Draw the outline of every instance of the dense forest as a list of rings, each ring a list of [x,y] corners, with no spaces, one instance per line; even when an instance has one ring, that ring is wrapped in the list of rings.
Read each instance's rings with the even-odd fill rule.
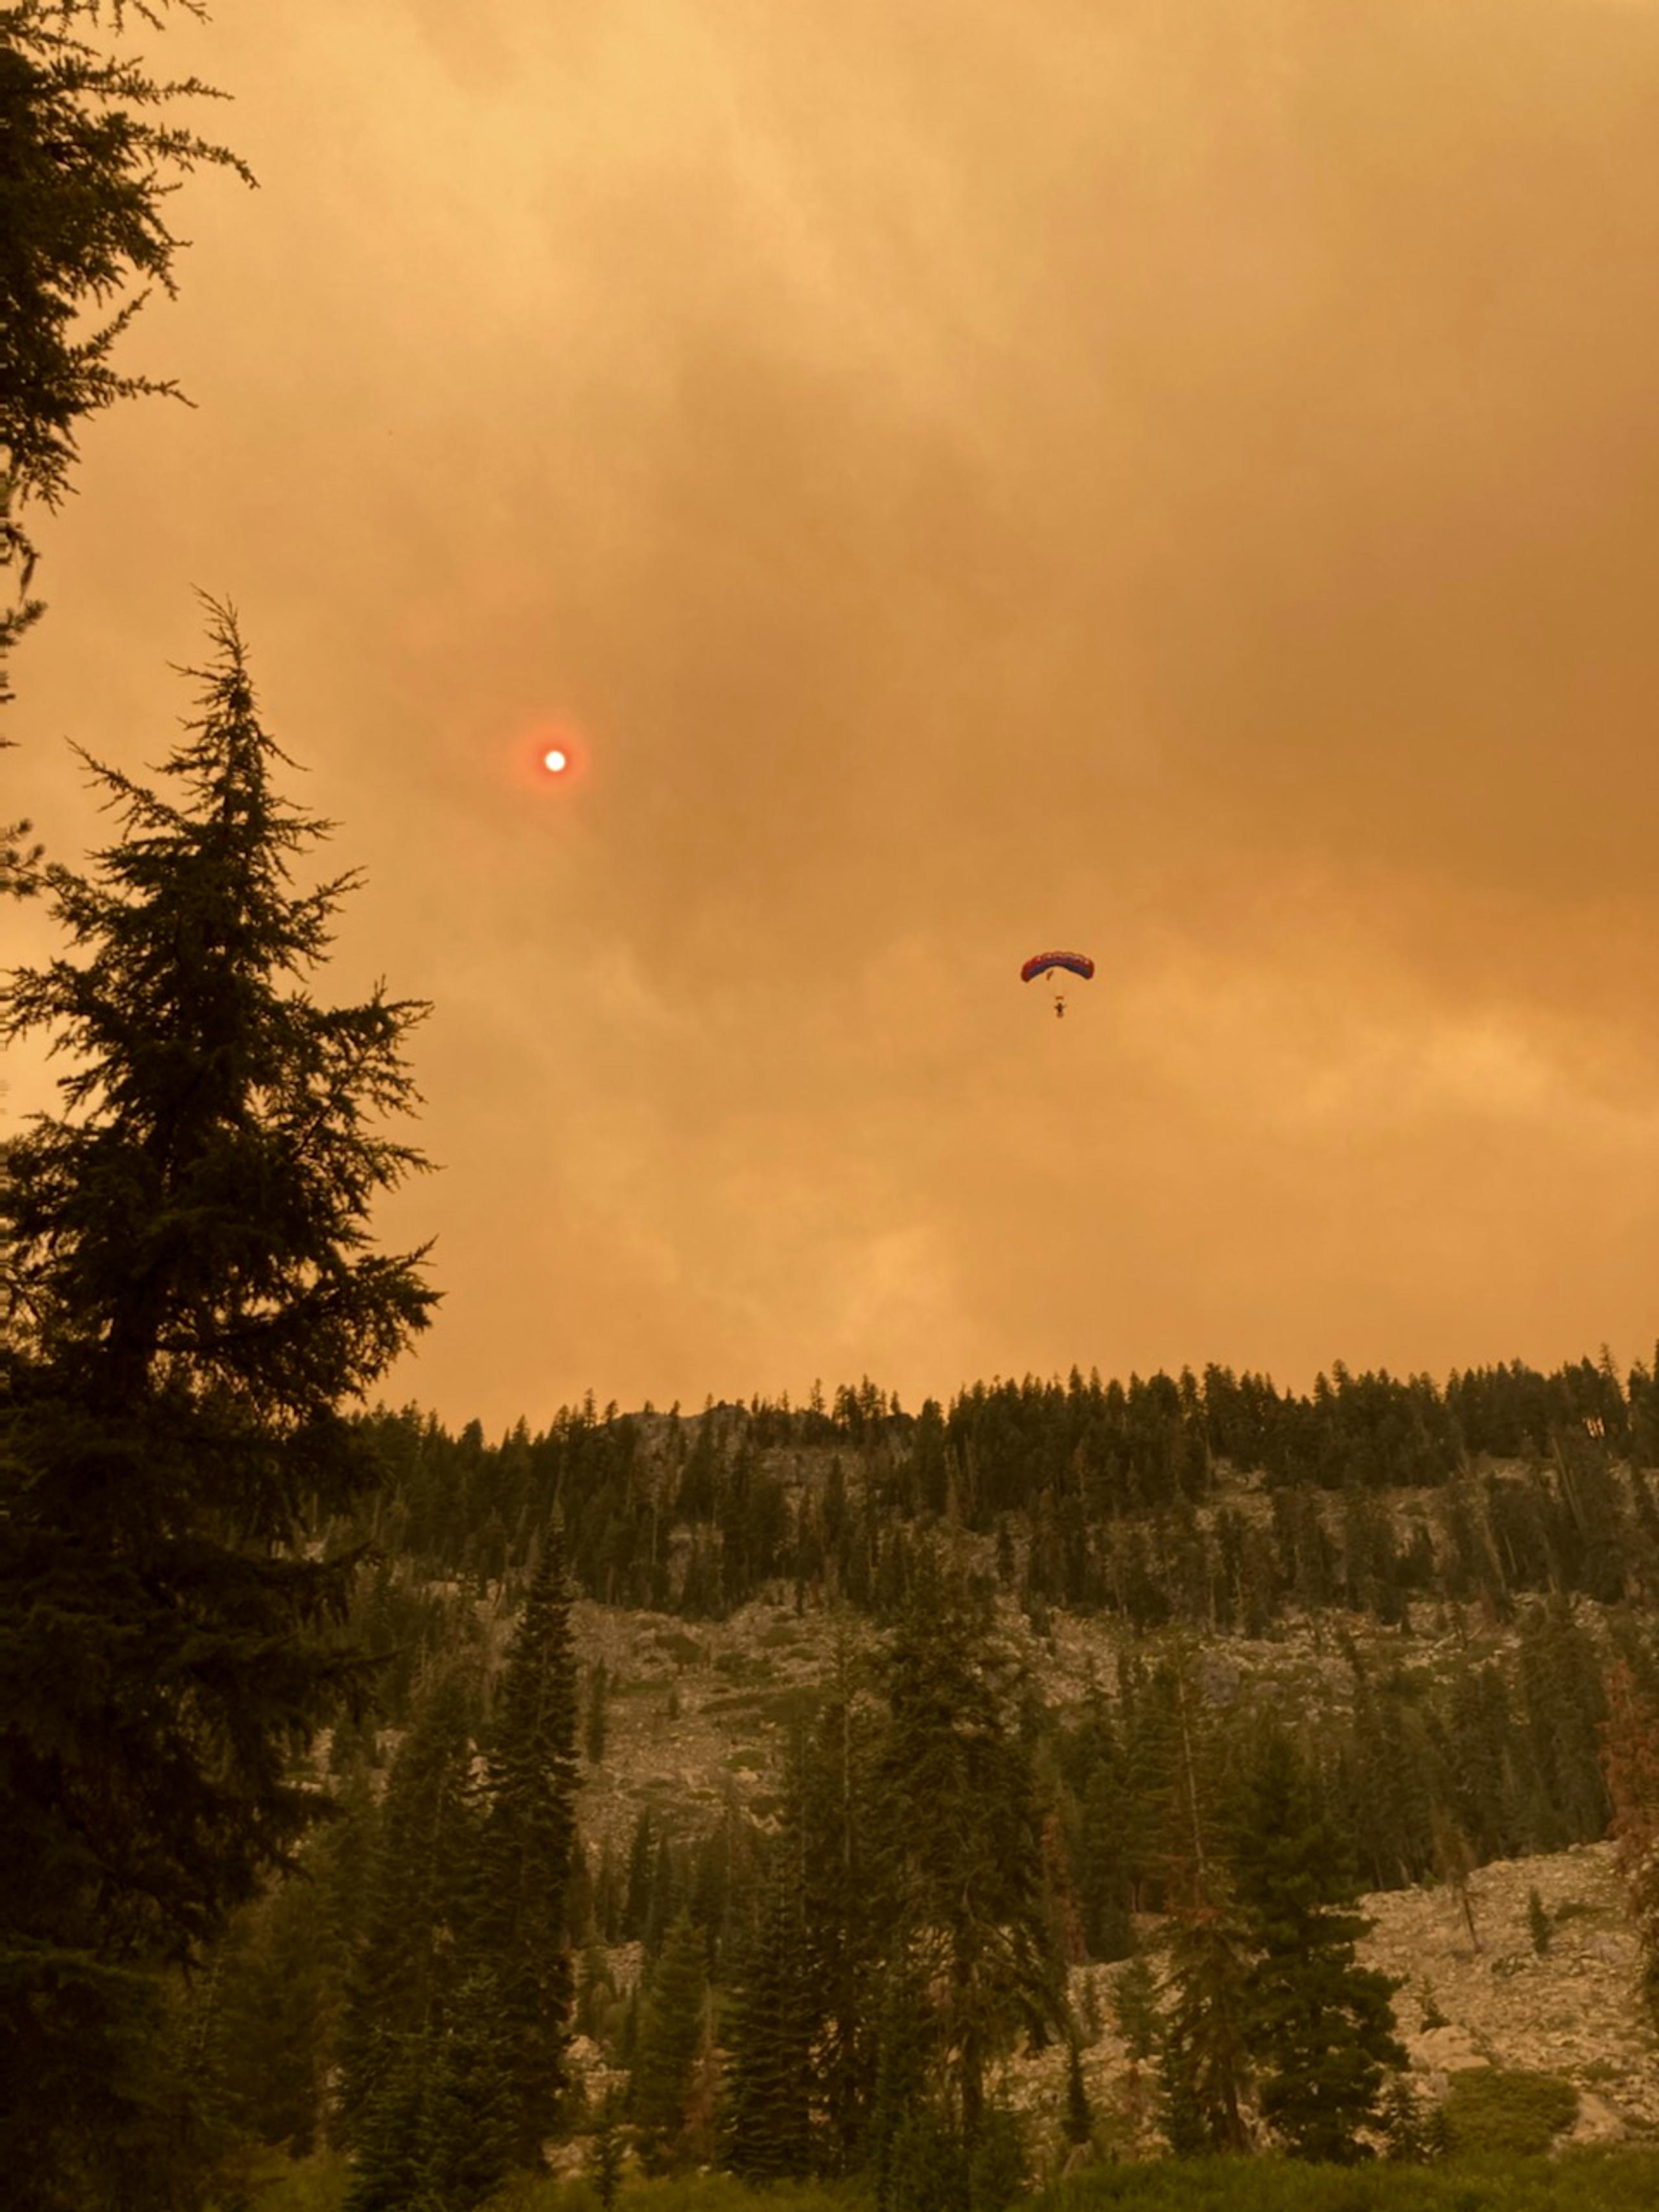
[[[657,1605],[702,1620],[756,1599],[846,1621],[836,1667],[798,1704],[769,1818],[640,1814],[628,1838],[571,1837],[562,1921],[573,1967],[568,2021],[598,2059],[559,2108],[600,2177],[626,2147],[646,2173],[720,2164],[749,2179],[853,2179],[884,2207],[1003,2203],[1037,2170],[1028,2125],[986,2094],[994,2060],[1018,2043],[1085,2048],[1102,2024],[1077,2009],[1073,1968],[1115,1961],[1116,2027],[1145,2069],[1145,2112],[1180,2154],[1286,2146],[1316,2161],[1444,2156],[1458,2128],[1402,2074],[1388,1987],[1354,1964],[1357,1895],[1424,1881],[1457,1887],[1486,1862],[1643,1832],[1659,1682],[1649,1474],[1631,1455],[1651,1404],[1644,1368],[1621,1382],[1606,1356],[1543,1376],[1517,1366],[1432,1384],[1337,1376],[1299,1401],[1211,1369],[1203,1382],[992,1386],[908,1417],[868,1382],[799,1411],[763,1404],[623,1417],[588,1406],[492,1446],[410,1413],[367,1417],[384,1485],[331,1542],[368,1553],[352,1632],[383,1657],[374,1714],[333,1739],[328,1771],[348,1814],[316,1844],[301,1936],[289,1886],[240,1923],[223,1960],[204,2047],[223,2051],[224,2112],[264,2142],[349,2148],[355,2204],[391,2203],[376,2161],[448,2158],[430,2100],[388,2148],[356,2051],[372,2032],[426,2055],[434,2018],[465,2022],[470,1893],[489,1820],[500,1639],[558,1534],[573,1592]],[[1040,1657],[1054,1612],[1094,1607],[1120,1622],[1115,1663],[1079,1707],[1045,1700]],[[1231,1643],[1313,1632],[1328,1659],[1297,1705],[1257,1694],[1227,1657]],[[559,1674],[568,1755],[592,1775],[607,1759],[604,1667],[574,1669],[567,1644]],[[1255,1437],[1296,1437],[1299,1455],[1254,1468],[1222,1411],[1243,1402]],[[1092,2112],[1079,2071],[1068,2140],[1085,2159],[1122,2124]],[[1065,1578],[1058,1499],[1071,1500],[1081,1594]],[[282,2008],[299,1942],[309,1964],[303,2006]],[[1312,2011],[1316,2048],[1273,2027]],[[1352,1438],[1365,1481],[1345,1479],[1335,1437]],[[1413,1664],[1425,1635],[1450,1656]]]
[[[1212,1365],[1198,1376],[981,1383],[910,1416],[867,1379],[794,1410],[785,1401],[625,1415],[585,1402],[533,1437],[524,1422],[492,1446],[475,1423],[455,1437],[414,1409],[368,1424],[383,1473],[371,1515],[354,1530],[434,1578],[465,1577],[483,1586],[521,1571],[537,1532],[560,1514],[577,1588],[602,1602],[717,1618],[776,1579],[880,1617],[901,1605],[915,1539],[935,1526],[995,1539],[1005,1583],[1016,1572],[1023,1601],[1119,1613],[1142,1627],[1174,1620],[1258,1635],[1286,1606],[1339,1604],[1396,1623],[1412,1595],[1474,1601],[1504,1618],[1524,1593],[1579,1593],[1607,1603],[1659,1595],[1659,1516],[1650,1472],[1659,1465],[1659,1387],[1644,1364],[1622,1376],[1607,1352],[1545,1375],[1517,1363],[1432,1379],[1334,1370],[1304,1395]]]

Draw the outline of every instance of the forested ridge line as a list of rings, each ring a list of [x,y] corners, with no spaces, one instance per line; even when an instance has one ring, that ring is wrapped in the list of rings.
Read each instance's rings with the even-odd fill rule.
[[[916,1534],[940,1525],[993,1544],[998,1576],[1036,1615],[1049,1604],[1121,1613],[1141,1627],[1186,1620],[1212,1632],[1261,1633],[1288,1608],[1338,1605],[1397,1624],[1414,1598],[1476,1602],[1503,1618],[1526,1593],[1582,1593],[1606,1604],[1659,1596],[1659,1389],[1641,1362],[1622,1376],[1607,1351],[1546,1373],[1518,1364],[1455,1372],[1444,1383],[1334,1368],[1304,1395],[1220,1367],[1103,1383],[1098,1376],[980,1383],[911,1414],[868,1379],[794,1408],[786,1399],[625,1414],[588,1399],[533,1435],[524,1420],[492,1444],[475,1421],[455,1434],[413,1407],[364,1417],[384,1477],[372,1507],[338,1540],[368,1539],[428,1576],[500,1584],[525,1571],[535,1532],[558,1513],[577,1589],[605,1603],[717,1619],[775,1582],[884,1617],[901,1607]]]

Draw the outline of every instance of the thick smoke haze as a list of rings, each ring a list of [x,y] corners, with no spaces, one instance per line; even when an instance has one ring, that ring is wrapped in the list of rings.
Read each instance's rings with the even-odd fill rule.
[[[181,294],[138,319],[123,365],[180,379],[197,406],[130,402],[87,433],[77,496],[39,530],[48,614],[17,657],[9,780],[60,858],[106,835],[64,738],[132,771],[167,751],[204,647],[193,584],[237,605],[271,733],[310,770],[296,795],[341,824],[330,858],[367,869],[323,988],[426,996],[421,1139],[443,1167],[382,1212],[389,1241],[435,1237],[441,1318],[388,1392],[495,1428],[594,1390],[626,1406],[876,1377],[911,1404],[978,1376],[1226,1362],[1302,1386],[1334,1358],[1403,1370],[1651,1349],[1659,1247],[1659,7],[1619,0],[605,0],[221,3],[216,21],[135,39],[157,75],[199,74],[236,96],[191,118],[251,161],[260,191],[205,176],[174,201]],[[1060,1022],[1019,962],[1050,943],[1095,956]],[[562,730],[580,757],[568,787],[531,772],[536,736]],[[19,1060],[6,1110],[46,1103],[46,1073]],[[30,914],[13,924],[26,957],[50,941]]]

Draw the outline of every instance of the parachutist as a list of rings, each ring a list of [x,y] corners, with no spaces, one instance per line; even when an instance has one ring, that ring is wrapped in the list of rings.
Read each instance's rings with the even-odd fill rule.
[[[1089,956],[1074,952],[1055,951],[1034,955],[1023,964],[1020,971],[1023,981],[1028,982],[1041,975],[1058,970],[1088,980],[1095,974],[1095,963]],[[1065,1005],[1063,991],[1055,989],[1054,1009],[1057,1018],[1064,1018]]]

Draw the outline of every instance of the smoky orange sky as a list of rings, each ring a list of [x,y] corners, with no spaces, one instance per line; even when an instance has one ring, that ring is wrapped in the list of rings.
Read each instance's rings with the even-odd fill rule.
[[[130,401],[88,430],[76,498],[39,527],[48,614],[16,657],[9,779],[60,858],[102,834],[64,738],[131,770],[167,751],[206,647],[194,585],[237,606],[270,732],[310,770],[295,795],[341,824],[328,859],[367,869],[321,988],[338,998],[377,975],[435,1006],[414,1048],[434,1176],[380,1209],[386,1242],[434,1237],[440,1319],[385,1392],[495,1429],[594,1391],[628,1407],[874,1377],[911,1405],[979,1376],[1227,1363],[1303,1388],[1333,1358],[1406,1370],[1651,1350],[1659,1304],[1659,5],[1645,0],[220,0],[213,22],[132,39],[158,75],[198,73],[235,97],[191,118],[252,163],[260,191],[209,172],[173,202],[181,296],[139,317],[122,365],[181,380],[197,405]],[[1019,963],[1051,944],[1094,955],[1061,1022]],[[552,727],[577,736],[581,779],[537,786],[524,747]],[[52,1095],[14,1054],[11,1115]],[[30,957],[51,943],[34,913],[9,922]]]

